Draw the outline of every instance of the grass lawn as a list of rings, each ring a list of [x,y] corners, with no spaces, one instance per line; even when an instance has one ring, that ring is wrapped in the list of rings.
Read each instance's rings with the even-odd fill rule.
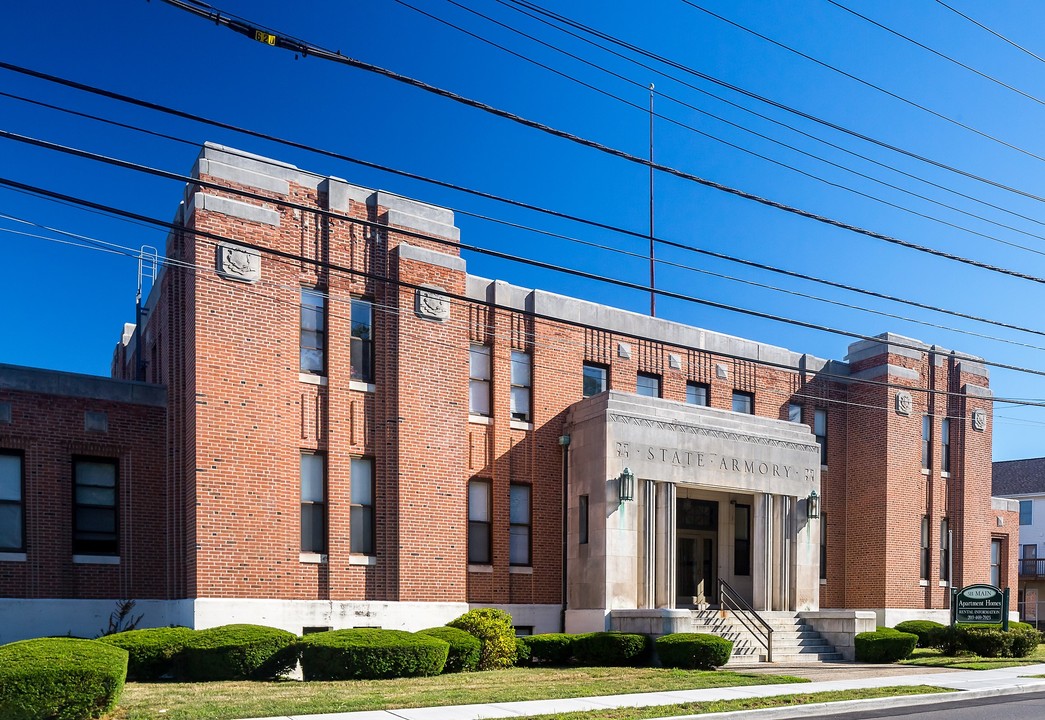
[[[379,681],[295,682],[128,683],[112,720],[208,720],[355,711],[592,696],[656,691],[773,684],[808,681],[797,677],[756,675],[722,671],[689,671],[655,668],[626,668],[587,667],[583,668],[526,668]]]
[[[1045,663],[1045,644],[1041,644],[1029,656],[1022,658],[986,658],[974,655],[945,656],[937,649],[917,648],[909,659],[900,662],[901,664],[937,667],[944,667],[969,670],[983,670]]]

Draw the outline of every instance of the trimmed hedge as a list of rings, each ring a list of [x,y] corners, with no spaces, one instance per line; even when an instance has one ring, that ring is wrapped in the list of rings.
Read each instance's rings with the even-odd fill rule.
[[[535,663],[558,665],[566,665],[574,655],[574,644],[580,636],[567,633],[545,633],[530,636],[526,638],[530,651],[531,660]]]
[[[726,664],[731,657],[733,642],[715,635],[700,633],[675,633],[659,637],[655,643],[656,651],[662,666],[689,669],[705,669],[710,670]]]
[[[441,626],[418,631],[418,634],[437,638],[449,643],[449,652],[443,669],[443,673],[451,673],[477,670],[481,645],[478,639],[466,632],[457,628]]]
[[[917,647],[923,648],[938,647],[941,640],[940,634],[946,626],[938,622],[927,620],[909,620],[897,624],[894,629],[900,632],[908,633],[916,635],[918,639]]]
[[[529,664],[531,660],[531,649],[528,641],[529,637],[521,637],[517,636],[515,639],[516,652],[515,663],[516,666],[524,666]]]
[[[1029,624],[1012,622],[1008,632],[1002,631],[1000,625],[963,624],[943,628],[940,633],[940,646],[944,654],[951,655],[970,653],[984,657],[1025,657],[1033,652],[1042,641],[1042,634]]]
[[[516,662],[517,652],[511,616],[505,611],[489,608],[481,608],[470,611],[450,622],[447,626],[459,628],[469,633],[481,641],[479,670],[501,669],[513,666]]]
[[[586,665],[613,666],[644,664],[648,657],[651,645],[650,637],[642,634],[615,632],[595,632],[577,636],[573,643],[574,654],[578,662]]]
[[[901,632],[891,628],[879,627],[876,631],[860,633],[855,636],[855,657],[857,661],[875,663],[892,663],[906,658],[910,656],[918,642],[918,636],[912,633]]]
[[[432,636],[404,631],[373,628],[357,628],[324,632],[307,635],[300,641],[302,669],[305,680],[377,679],[438,675],[442,672],[450,650],[448,642]]]
[[[181,627],[163,627],[128,631],[102,637],[98,641],[124,649],[129,653],[127,676],[128,680],[149,681],[160,679],[163,675],[177,675],[176,663],[185,645],[196,632],[192,629]]]
[[[99,717],[113,709],[118,701],[126,679],[128,653],[123,649],[96,641],[66,638],[42,638],[22,641],[0,646],[0,718],[7,720],[86,720]]]
[[[194,632],[192,636],[187,638],[182,653],[184,674],[189,680],[204,681],[261,679],[272,679],[285,674],[295,667],[298,657],[297,636],[287,631],[258,625],[232,624]]]

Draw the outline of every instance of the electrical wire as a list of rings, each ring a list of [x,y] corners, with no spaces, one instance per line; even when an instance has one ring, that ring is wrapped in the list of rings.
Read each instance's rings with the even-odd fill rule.
[[[1045,62],[1045,58],[1028,49],[973,18],[941,0],[934,0],[940,5],[955,14],[984,30],[990,34],[1035,59],[1041,62]]]

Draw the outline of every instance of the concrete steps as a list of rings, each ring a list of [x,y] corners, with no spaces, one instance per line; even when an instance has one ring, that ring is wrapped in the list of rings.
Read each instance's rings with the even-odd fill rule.
[[[773,663],[791,664],[842,661],[842,655],[795,613],[772,612],[760,614],[773,630]],[[694,611],[694,631],[712,633],[730,640],[735,644],[729,666],[766,662],[766,652],[759,638],[752,634],[731,611],[709,610]]]

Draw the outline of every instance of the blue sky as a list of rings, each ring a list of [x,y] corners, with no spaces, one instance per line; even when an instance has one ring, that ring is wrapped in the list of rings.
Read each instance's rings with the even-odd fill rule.
[[[1045,230],[1041,202],[914,160],[661,65],[675,77],[807,133],[811,138],[739,110],[653,70],[643,69],[538,23],[495,0],[403,0],[564,74],[559,76],[392,1],[295,3],[226,1],[216,6],[284,32],[635,155],[648,153],[647,84],[657,85],[656,160],[662,164],[853,225],[1033,276],[1045,277]],[[648,230],[647,169],[365,72],[261,45],[160,2],[60,2],[6,3],[0,11],[5,37],[1,60],[396,168],[641,232]],[[1034,195],[1042,195],[1045,101],[1045,65],[931,0],[904,3],[845,0],[856,11],[1024,92],[1028,98],[911,44],[823,0],[796,2],[699,0],[694,3],[908,100],[902,101],[758,38],[679,0],[647,3],[556,2],[555,11],[737,87],[867,136]],[[795,216],[669,175],[657,174],[656,234],[664,239],[1042,332],[1042,284],[938,258]],[[0,362],[104,375],[124,322],[133,321],[137,261],[54,241],[62,235],[0,217],[5,262],[0,281]],[[174,135],[197,144],[209,139],[351,181],[457,209],[462,241],[636,283],[648,281],[646,261],[479,219],[464,212],[498,218],[641,254],[646,241],[528,212],[287,147],[133,108],[0,69],[0,91]],[[890,331],[1013,366],[1045,370],[1045,338],[859,295],[663,246],[657,257],[685,267],[660,265],[656,284],[666,290],[867,335]],[[0,139],[0,176],[162,219],[171,219],[183,191],[179,184]],[[189,172],[198,148],[103,125],[0,95],[1,129],[178,172]],[[853,339],[660,297],[658,316],[830,358],[842,358]],[[164,232],[0,188],[0,214],[128,247],[163,246]],[[648,295],[468,253],[469,272],[647,312]],[[948,4],[1041,56],[1045,6],[1027,2],[948,0]],[[1039,455],[1045,408],[997,404],[994,434],[996,460]],[[1045,377],[994,368],[991,385],[998,397],[1045,401]],[[766,284],[941,326],[934,327],[747,285],[730,278]],[[592,68],[468,12],[463,5],[596,64]],[[846,168],[924,196],[920,198],[855,174]],[[610,97],[568,79],[575,78],[631,103]],[[817,142],[816,137],[871,160]]]

